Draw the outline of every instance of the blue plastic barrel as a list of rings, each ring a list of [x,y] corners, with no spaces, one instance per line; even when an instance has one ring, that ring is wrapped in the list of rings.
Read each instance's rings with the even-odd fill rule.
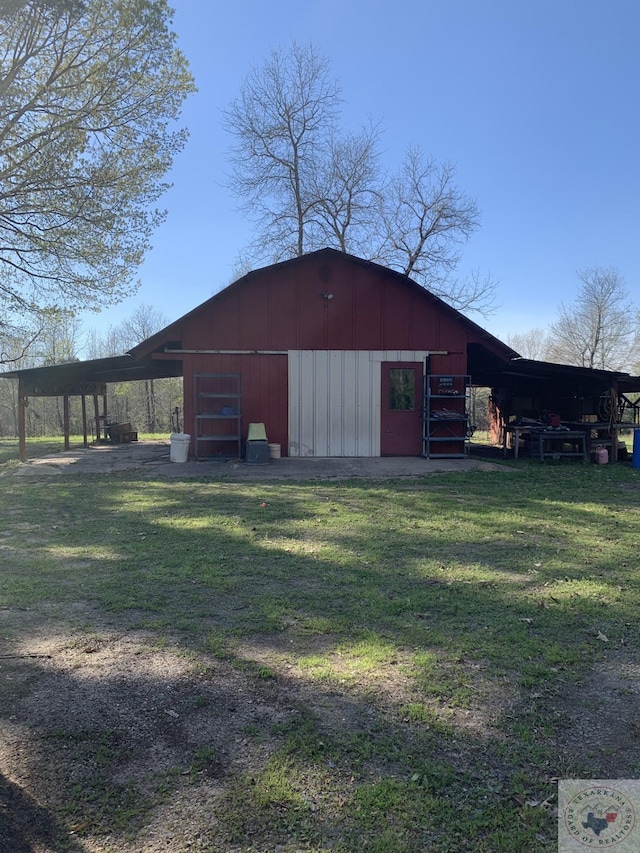
[[[632,468],[640,468],[640,429],[635,429],[633,439],[633,447]]]

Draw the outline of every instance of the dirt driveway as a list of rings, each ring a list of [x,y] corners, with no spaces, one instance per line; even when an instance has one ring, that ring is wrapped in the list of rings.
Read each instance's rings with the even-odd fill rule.
[[[93,445],[87,448],[82,447],[26,461],[16,469],[15,476],[49,476],[93,473],[102,474],[131,471],[143,472],[150,477],[202,477],[218,479],[278,480],[285,479],[300,480],[338,478],[358,478],[381,479],[422,476],[433,473],[458,472],[473,470],[500,470],[508,473],[515,470],[508,466],[475,458],[434,460],[417,457],[333,458],[284,458],[273,460],[264,465],[248,464],[236,461],[189,461],[185,463],[171,463],[170,458],[170,442],[165,440],[109,445]]]

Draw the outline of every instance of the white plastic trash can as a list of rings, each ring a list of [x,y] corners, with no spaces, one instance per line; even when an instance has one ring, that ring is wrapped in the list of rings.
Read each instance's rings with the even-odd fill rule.
[[[176,433],[171,435],[170,439],[171,443],[170,448],[170,461],[177,463],[186,463],[188,459],[189,449],[191,437],[189,434],[180,433]]]

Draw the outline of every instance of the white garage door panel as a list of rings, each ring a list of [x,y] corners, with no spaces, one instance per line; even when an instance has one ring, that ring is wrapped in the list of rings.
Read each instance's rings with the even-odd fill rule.
[[[421,361],[427,356],[427,351],[290,351],[288,355],[289,371],[289,455],[319,457],[363,457],[380,455],[381,363],[385,361]]]

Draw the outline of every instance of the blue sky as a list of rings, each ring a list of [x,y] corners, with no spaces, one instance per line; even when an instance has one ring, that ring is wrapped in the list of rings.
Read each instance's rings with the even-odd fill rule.
[[[140,270],[141,288],[133,297],[101,314],[84,316],[85,326],[102,331],[128,317],[139,304],[150,304],[173,321],[231,282],[238,253],[249,242],[250,226],[223,185],[229,139],[221,127],[221,112],[235,95],[252,65],[260,65],[273,48],[309,39],[330,61],[342,88],[344,127],[356,129],[370,116],[383,122],[384,166],[394,171],[410,144],[456,166],[458,187],[478,201],[483,224],[464,249],[459,275],[479,270],[500,281],[496,315],[478,321],[500,338],[554,321],[560,301],[573,302],[578,289],[577,270],[595,266],[614,266],[621,272],[634,303],[640,303],[640,242],[638,233],[640,190],[640,49],[640,4],[635,0],[384,0],[246,0],[238,4],[189,0],[171,0],[180,47],[188,58],[200,92],[188,99],[183,115],[191,137],[169,176],[174,186],[163,199],[170,215],[153,237],[154,246]]]

